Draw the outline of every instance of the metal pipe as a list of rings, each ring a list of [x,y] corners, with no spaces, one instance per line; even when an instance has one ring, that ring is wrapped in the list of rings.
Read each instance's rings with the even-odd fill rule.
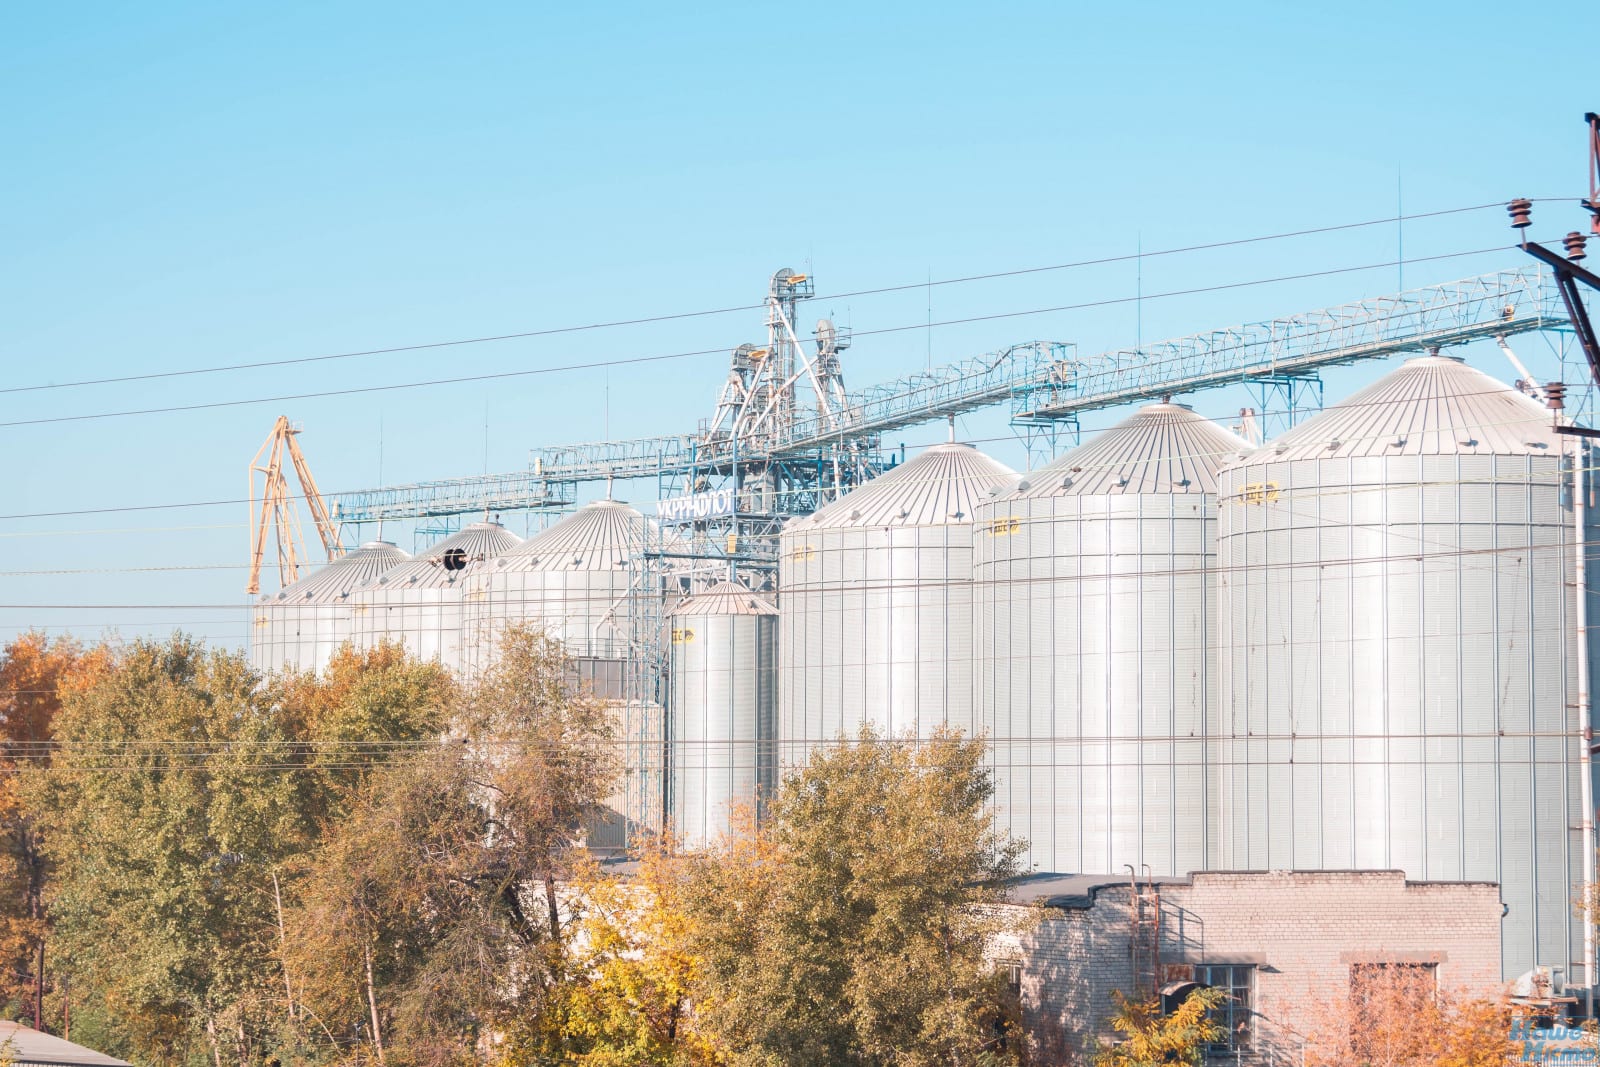
[[[1544,390],[1539,386],[1527,369],[1511,349],[1504,335],[1496,337],[1496,342],[1530,391],[1533,398],[1542,404],[1546,402]]]
[[[1577,637],[1578,706],[1580,741],[1580,795],[1582,808],[1581,833],[1584,880],[1584,952],[1586,1017],[1593,1019],[1596,977],[1596,929],[1595,925],[1596,857],[1595,820],[1592,771],[1592,737],[1587,624],[1586,507],[1585,446],[1582,438],[1574,437],[1572,476],[1575,550],[1574,554],[1575,614]]]

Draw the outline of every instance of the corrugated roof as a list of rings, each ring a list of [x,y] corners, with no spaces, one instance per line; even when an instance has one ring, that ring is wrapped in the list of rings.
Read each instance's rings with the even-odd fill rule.
[[[38,1065],[45,1067],[129,1067],[128,1063],[88,1048],[36,1030],[18,1022],[0,1021],[0,1060],[14,1063],[19,1067]]]
[[[1129,494],[1216,493],[1216,471],[1251,447],[1247,441],[1182,405],[1167,403],[1145,406],[1126,419],[1046,465],[1028,473],[1005,498]]]
[[[1253,464],[1302,459],[1464,454],[1555,455],[1560,453],[1560,437],[1552,432],[1550,412],[1538,402],[1454,357],[1425,356],[1408,360],[1396,370],[1252,453],[1243,463]]]
[[[368,542],[343,556],[328,563],[311,574],[264,600],[268,603],[328,603],[340,601],[361,584],[411,559],[410,555],[389,542]]]
[[[479,522],[468,526],[439,542],[418,558],[387,570],[362,585],[361,590],[442,587],[451,585],[462,576],[480,567],[484,561],[501,555],[523,542],[497,522]],[[462,570],[448,571],[442,564],[444,556],[457,548],[463,553],[466,565]]]
[[[541,533],[518,545],[494,562],[496,571],[580,571],[625,569],[627,558],[641,551],[653,525],[637,510],[627,504],[610,500],[598,500],[585,505]]]
[[[794,529],[943,525],[972,521],[975,506],[989,497],[990,491],[1017,478],[1014,471],[968,444],[949,443],[932,446],[911,460],[870,481],[790,527]]]
[[[731,581],[725,581],[680,602],[671,612],[672,616],[693,617],[744,615],[751,616],[775,616],[779,613],[774,605],[745,587]]]

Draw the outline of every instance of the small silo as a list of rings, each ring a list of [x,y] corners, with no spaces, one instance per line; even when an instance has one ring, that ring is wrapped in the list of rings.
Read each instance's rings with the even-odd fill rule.
[[[1213,640],[1216,470],[1250,446],[1243,440],[1182,405],[1152,404],[1022,479],[1015,488],[982,503],[976,513],[974,583],[978,602],[979,696],[993,739],[997,825],[1031,844],[1023,867],[1055,872],[1120,872],[1127,864],[1164,876],[1204,869],[1207,837],[1206,708],[1215,691]]]
[[[1506,907],[1502,943],[1503,973],[1511,978],[1538,964],[1569,968],[1582,942],[1573,904],[1582,882],[1578,761],[1573,509],[1561,439],[1539,403],[1453,358],[1418,357],[1219,474],[1219,689],[1216,718],[1219,830],[1214,865],[1234,869],[1400,869],[1413,879],[1496,881]]]
[[[778,612],[774,605],[730,580],[681,602],[671,612],[670,694],[668,704],[668,817],[673,830],[688,848],[705,848],[727,833],[734,805],[753,807],[774,789],[776,774],[775,752]]]
[[[365,543],[275,594],[258,599],[252,625],[251,663],[260,672],[283,670],[321,671],[340,647],[352,638],[350,597],[353,589],[410,559],[410,555],[388,542],[377,541]]]
[[[539,626],[562,643],[578,669],[580,679],[602,697],[619,700],[623,695],[625,666],[636,638],[640,607],[637,603],[638,561],[655,528],[640,512],[626,504],[608,499],[589,503],[490,562],[469,583],[466,614],[473,668],[485,666],[500,632],[510,623],[521,622]]]
[[[436,661],[455,671],[464,670],[463,639],[463,589],[471,576],[522,541],[496,522],[475,523],[444,539],[417,558],[390,569],[365,582],[350,595],[354,642],[361,647],[371,647],[384,640],[401,642],[416,658]]]
[[[802,763],[811,748],[870,724],[884,734],[925,736],[946,723],[971,734],[982,726],[974,708],[972,565],[972,525],[977,504],[995,488],[1011,482],[1015,472],[967,444],[939,444],[785,528],[780,537],[780,755],[785,764]]]

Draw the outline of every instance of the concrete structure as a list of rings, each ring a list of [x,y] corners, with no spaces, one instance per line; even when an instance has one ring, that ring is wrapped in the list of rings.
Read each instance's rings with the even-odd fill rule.
[[[130,1067],[129,1063],[59,1037],[44,1033],[18,1022],[0,1020],[0,1062],[10,1063],[15,1067]]]
[[[975,529],[974,594],[978,603],[978,701],[993,742],[997,823],[1031,844],[1023,865],[1047,871],[1120,870],[1126,863],[1167,875],[1205,868],[1210,828],[1207,824],[1206,710],[1214,701],[1216,470],[1250,448],[1247,442],[1179,404],[1152,404],[1025,477],[1014,488],[978,505]]]
[[[734,804],[754,809],[760,798],[770,795],[776,783],[776,707],[778,611],[772,604],[737,583],[724,582],[678,604],[671,613],[671,650],[667,756],[669,768],[667,812],[670,826],[688,848],[706,847],[727,833]]]
[[[261,596],[252,615],[251,666],[262,672],[282,670],[321,671],[341,645],[353,639],[350,597],[354,589],[412,558],[389,542],[370,541],[274,594]]]
[[[1553,432],[1551,414],[1532,399],[1455,359],[1421,356],[1220,473],[1218,529],[1220,690],[1215,712],[1218,841],[1210,866],[1229,869],[1398,868],[1414,879],[1498,881],[1507,907],[1502,973],[1510,979],[1539,964],[1581,973],[1582,922],[1571,905],[1583,885],[1582,790],[1578,771],[1579,691],[1572,499],[1560,436]]]
[[[1500,994],[1500,893],[1493,883],[1411,882],[1397,871],[1215,872],[1157,881],[1155,907],[1161,916],[1159,950],[1151,959],[1158,985],[1197,980],[1235,990],[1232,1020],[1236,1036],[1219,1063],[1287,1067],[1299,1064],[1302,1045],[1327,1025],[1329,1009],[1347,1002],[1352,972],[1366,966],[1405,964],[1435,968],[1439,988],[1492,997]],[[1135,895],[1128,881],[1106,877],[1042,875],[1020,881],[1012,900],[1040,910],[1035,926],[1004,941],[997,953],[1019,982],[1027,1031],[1047,1062],[1060,1062],[1110,1032],[1104,1024],[1114,1010],[1113,991],[1135,990]]]
[[[881,733],[925,735],[945,724],[972,733],[982,726],[974,704],[972,573],[972,526],[978,503],[994,489],[1012,482],[1015,473],[967,444],[938,445],[784,529],[781,539],[779,598],[784,620],[780,636],[780,757],[786,765],[803,761],[809,749],[870,724]]]

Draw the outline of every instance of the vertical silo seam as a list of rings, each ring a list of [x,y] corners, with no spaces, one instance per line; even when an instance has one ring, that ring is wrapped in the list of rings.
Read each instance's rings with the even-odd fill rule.
[[[1178,405],[1153,405],[1027,477],[1028,484],[983,505],[976,531],[981,544],[1016,511],[1048,533],[980,554],[975,580],[995,606],[980,640],[979,670],[1000,678],[1041,657],[1051,664],[1049,693],[985,682],[979,691],[994,694],[997,731],[1014,737],[1013,752],[1027,747],[1056,754],[1025,779],[1016,759],[997,761],[998,787],[1015,801],[1005,815],[1013,836],[1031,839],[1027,862],[1054,871],[1120,870],[1123,863],[1146,864],[1162,875],[1207,867],[1211,737],[1211,543],[1216,469],[1222,456],[1244,450],[1246,443]],[[1001,559],[1050,572],[1037,609],[1024,588],[1008,591]],[[1190,652],[1174,608],[1182,603],[1184,623],[1199,629]]]
[[[1511,906],[1505,929],[1503,968],[1509,978],[1535,962],[1564,964],[1571,956],[1573,921],[1565,906],[1573,876],[1571,744],[1550,739],[1569,725],[1571,593],[1549,555],[1576,539],[1555,489],[1569,477],[1551,451],[1548,417],[1534,402],[1451,360],[1425,356],[1223,472],[1228,498],[1250,482],[1273,480],[1273,492],[1292,504],[1311,488],[1321,492],[1317,544],[1290,533],[1291,555],[1280,561],[1266,551],[1282,523],[1231,504],[1221,511],[1219,554],[1226,603],[1219,609],[1225,650],[1220,705],[1232,723],[1234,755],[1248,765],[1222,768],[1224,805],[1222,855],[1250,857],[1251,825],[1273,819],[1281,801],[1313,803],[1310,790],[1291,798],[1253,795],[1271,750],[1249,739],[1261,714],[1296,731],[1319,731],[1319,743],[1302,751],[1325,753],[1321,810],[1307,823],[1329,835],[1324,845],[1348,836],[1357,865],[1398,864],[1414,878],[1496,878]],[[1383,737],[1356,745],[1358,819],[1341,827],[1330,793],[1338,763],[1332,748],[1336,688],[1327,677],[1297,706],[1280,687],[1256,693],[1250,642],[1278,643],[1288,634],[1324,649],[1325,668],[1348,678],[1355,695],[1353,729],[1364,738],[1377,728]],[[1317,566],[1321,588],[1346,604],[1345,619],[1324,607],[1314,619],[1296,611],[1256,620],[1267,606],[1301,589],[1283,567]],[[1359,794],[1371,759],[1387,762],[1375,804]],[[1243,580],[1235,568],[1263,566],[1265,581]],[[1439,479],[1454,478],[1454,493],[1437,489]],[[1346,636],[1355,655],[1341,659]],[[1330,551],[1349,553],[1336,566]]]
[[[352,640],[361,647],[370,647],[384,640],[398,640],[417,658],[433,660],[456,672],[465,669],[469,644],[463,631],[465,589],[488,562],[522,541],[498,523],[477,522],[440,541],[421,556],[391,568],[362,584],[351,595],[353,613]]]
[[[849,619],[858,620],[861,643],[832,657],[810,640],[783,640],[783,673],[790,678],[810,677],[817,685],[785,687],[780,693],[780,730],[785,740],[786,762],[800,762],[810,747],[870,723],[883,732],[925,735],[933,726],[947,723],[972,734],[980,724],[971,656],[973,601],[970,592],[973,511],[982,494],[1014,477],[1010,470],[966,445],[952,444],[933,447],[786,528],[781,536],[780,592],[786,606],[818,615],[824,641]]]

